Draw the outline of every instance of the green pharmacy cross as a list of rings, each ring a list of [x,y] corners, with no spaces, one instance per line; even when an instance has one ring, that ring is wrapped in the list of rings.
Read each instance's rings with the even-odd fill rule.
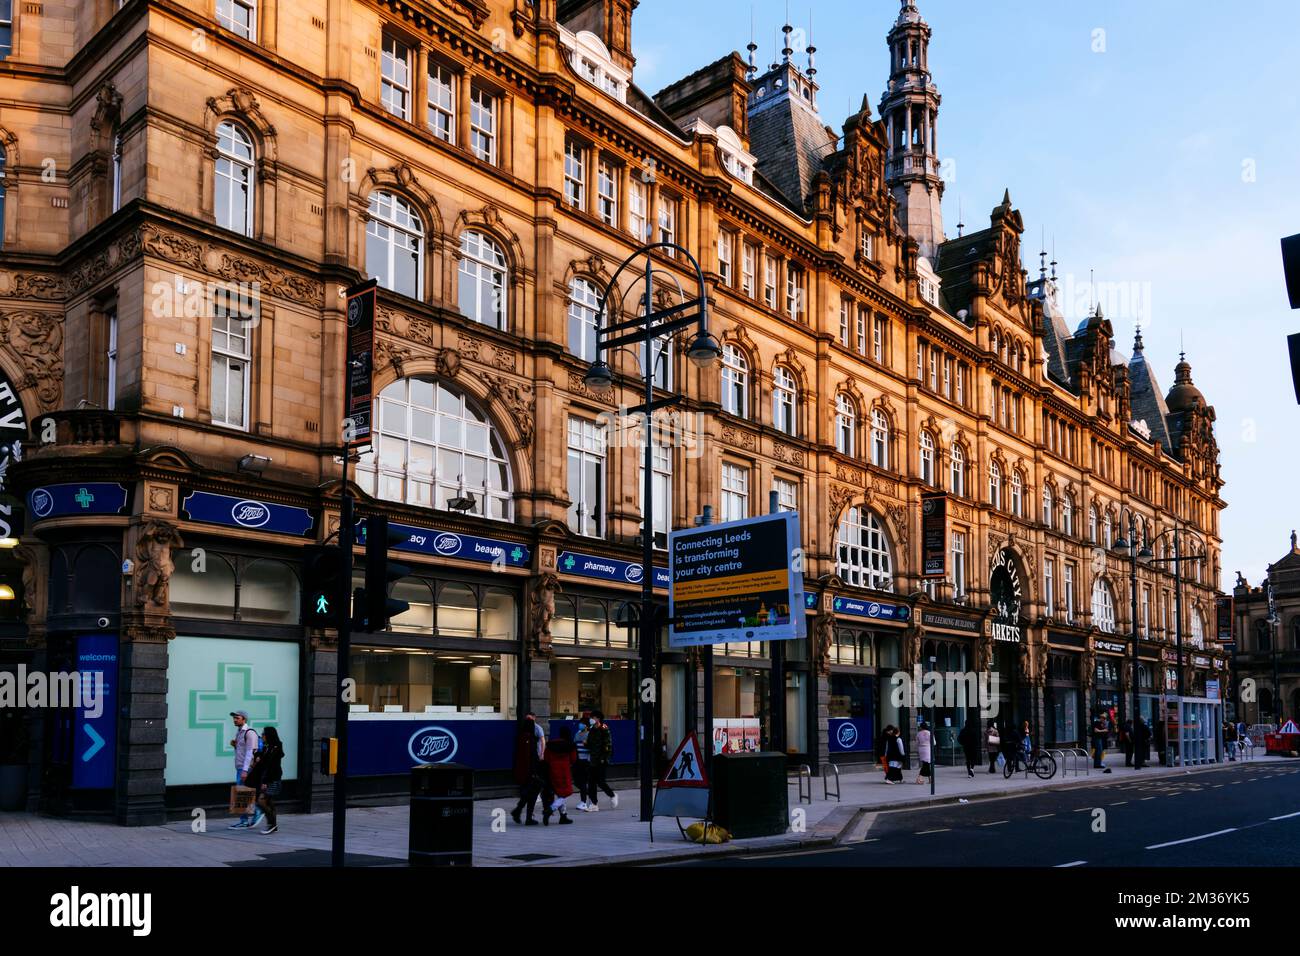
[[[73,497],[83,509],[88,509],[90,505],[94,500],[94,496],[88,492],[85,487],[79,489],[78,493]]]
[[[516,546],[511,553],[511,558],[517,562],[521,560],[523,555],[522,549],[520,547]]]
[[[278,724],[278,693],[254,693],[253,665],[245,663],[233,663],[219,662],[217,666],[215,690],[191,690],[189,697],[188,729],[197,731],[212,730],[215,756],[228,757],[234,753],[228,742],[232,731],[230,712],[245,710],[249,715],[249,723],[260,732],[265,726]]]
[[[572,570],[576,562],[571,554],[565,558],[564,564],[565,570]]]

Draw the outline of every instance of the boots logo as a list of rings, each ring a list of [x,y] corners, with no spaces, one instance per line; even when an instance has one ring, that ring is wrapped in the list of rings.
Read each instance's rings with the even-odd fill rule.
[[[844,723],[839,728],[837,732],[837,737],[839,745],[846,749],[853,747],[857,743],[858,737],[858,732],[855,726],[850,723]]]
[[[627,580],[632,583],[640,583],[643,575],[643,568],[639,565],[631,564],[624,570],[624,575]]]
[[[443,728],[435,726],[428,726],[416,731],[411,737],[408,743],[408,754],[418,763],[436,763],[450,761],[458,749],[458,742],[454,734]]]
[[[255,528],[263,526],[270,520],[270,510],[266,505],[250,500],[240,500],[231,508],[231,516],[234,521],[241,526],[249,528]]]
[[[451,533],[444,533],[437,536],[434,542],[434,550],[441,555],[453,555],[459,552],[462,546],[462,542],[459,536]]]
[[[38,488],[32,492],[31,496],[32,510],[39,517],[44,517],[51,513],[53,509],[54,501],[52,494],[44,488]]]

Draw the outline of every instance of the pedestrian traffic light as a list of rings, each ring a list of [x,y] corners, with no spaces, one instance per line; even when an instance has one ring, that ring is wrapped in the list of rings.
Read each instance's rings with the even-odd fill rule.
[[[407,533],[389,528],[387,517],[370,515],[366,520],[366,559],[364,617],[362,630],[371,633],[379,632],[386,629],[389,619],[409,609],[409,602],[389,598],[389,584],[410,574],[411,570],[408,566],[388,560],[389,547],[407,540]]]
[[[339,623],[339,601],[343,556],[337,546],[309,545],[304,548],[303,563],[301,621],[305,626],[337,628]]]

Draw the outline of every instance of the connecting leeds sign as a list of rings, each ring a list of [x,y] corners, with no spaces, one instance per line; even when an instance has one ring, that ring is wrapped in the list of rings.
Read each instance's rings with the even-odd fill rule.
[[[670,648],[731,642],[800,639],[807,636],[798,514],[789,511],[745,520],[672,532],[669,536],[671,586],[669,594]]]

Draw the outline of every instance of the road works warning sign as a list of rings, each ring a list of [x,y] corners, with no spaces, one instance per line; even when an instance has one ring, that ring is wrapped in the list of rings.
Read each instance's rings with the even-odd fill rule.
[[[683,738],[667,770],[658,785],[659,789],[682,788],[698,788],[707,789],[709,785],[699,745],[695,734],[692,730]]]
[[[676,647],[733,642],[799,639],[806,637],[805,607],[798,513],[793,512],[782,512],[750,519],[672,532],[669,537],[670,563],[670,647]]]

